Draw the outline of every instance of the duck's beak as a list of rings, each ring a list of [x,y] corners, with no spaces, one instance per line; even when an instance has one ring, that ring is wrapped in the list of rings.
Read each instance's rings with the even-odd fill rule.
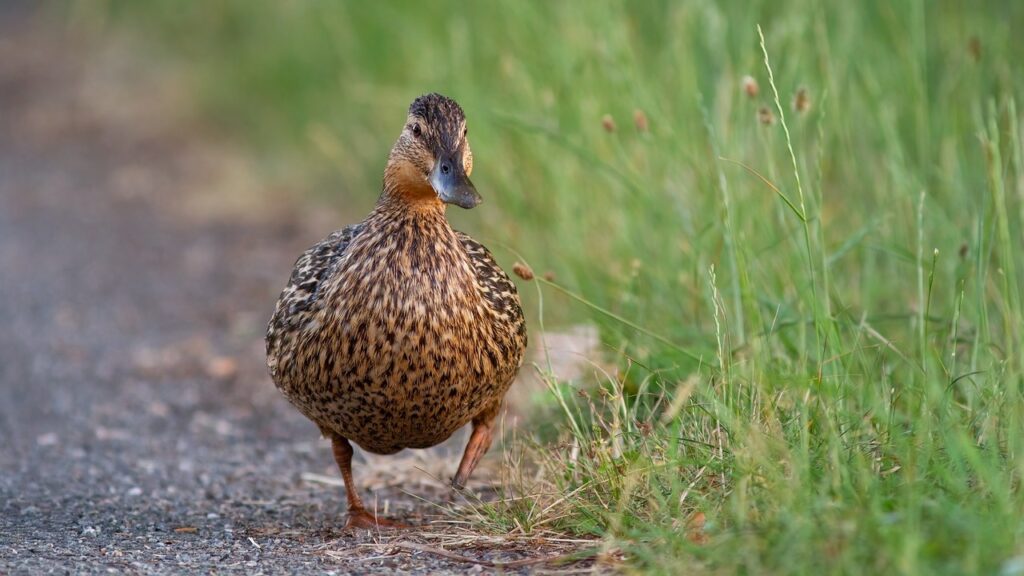
[[[465,209],[472,209],[481,202],[482,198],[466,174],[462,162],[448,156],[442,156],[435,164],[429,178],[430,184],[443,202],[455,205]]]

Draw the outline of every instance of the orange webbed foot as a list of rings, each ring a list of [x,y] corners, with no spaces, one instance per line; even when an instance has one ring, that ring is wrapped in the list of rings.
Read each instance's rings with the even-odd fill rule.
[[[376,516],[370,512],[364,509],[350,510],[348,520],[345,529],[367,529],[371,530],[384,529],[391,529],[398,530],[411,528],[410,525]]]

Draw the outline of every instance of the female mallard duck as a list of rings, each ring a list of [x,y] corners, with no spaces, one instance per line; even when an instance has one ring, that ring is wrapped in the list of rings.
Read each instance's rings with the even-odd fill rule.
[[[493,427],[504,396],[521,364],[527,337],[517,289],[482,244],[451,228],[445,216],[446,203],[472,209],[482,200],[469,179],[473,163],[463,111],[456,102],[436,93],[417,98],[410,106],[406,124],[388,159],[381,194],[375,208],[363,222],[338,230],[300,256],[269,324],[266,338],[269,370],[280,391],[332,441],[333,452],[346,486],[351,527],[396,526],[367,512],[352,481],[352,440],[367,451],[386,455],[408,448],[426,448],[439,444],[470,420],[474,428],[452,485],[461,488],[491,443]]]

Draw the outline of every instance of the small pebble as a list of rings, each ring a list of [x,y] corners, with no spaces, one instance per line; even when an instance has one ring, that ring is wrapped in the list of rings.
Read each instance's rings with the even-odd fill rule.
[[[36,441],[37,445],[44,447],[53,446],[59,443],[59,438],[57,434],[53,432],[49,432],[41,435],[37,437]]]

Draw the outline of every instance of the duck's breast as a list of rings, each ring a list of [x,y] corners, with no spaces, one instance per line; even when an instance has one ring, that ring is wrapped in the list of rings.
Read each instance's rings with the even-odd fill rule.
[[[426,241],[421,237],[394,235],[367,242],[354,242],[328,298],[331,312],[309,345],[321,355],[315,364],[324,369],[318,377],[309,411],[315,421],[373,451],[386,452],[402,447],[423,447],[438,444],[503,394],[510,380],[501,364],[501,343],[495,339],[494,315],[480,293],[472,264],[455,236]]]

